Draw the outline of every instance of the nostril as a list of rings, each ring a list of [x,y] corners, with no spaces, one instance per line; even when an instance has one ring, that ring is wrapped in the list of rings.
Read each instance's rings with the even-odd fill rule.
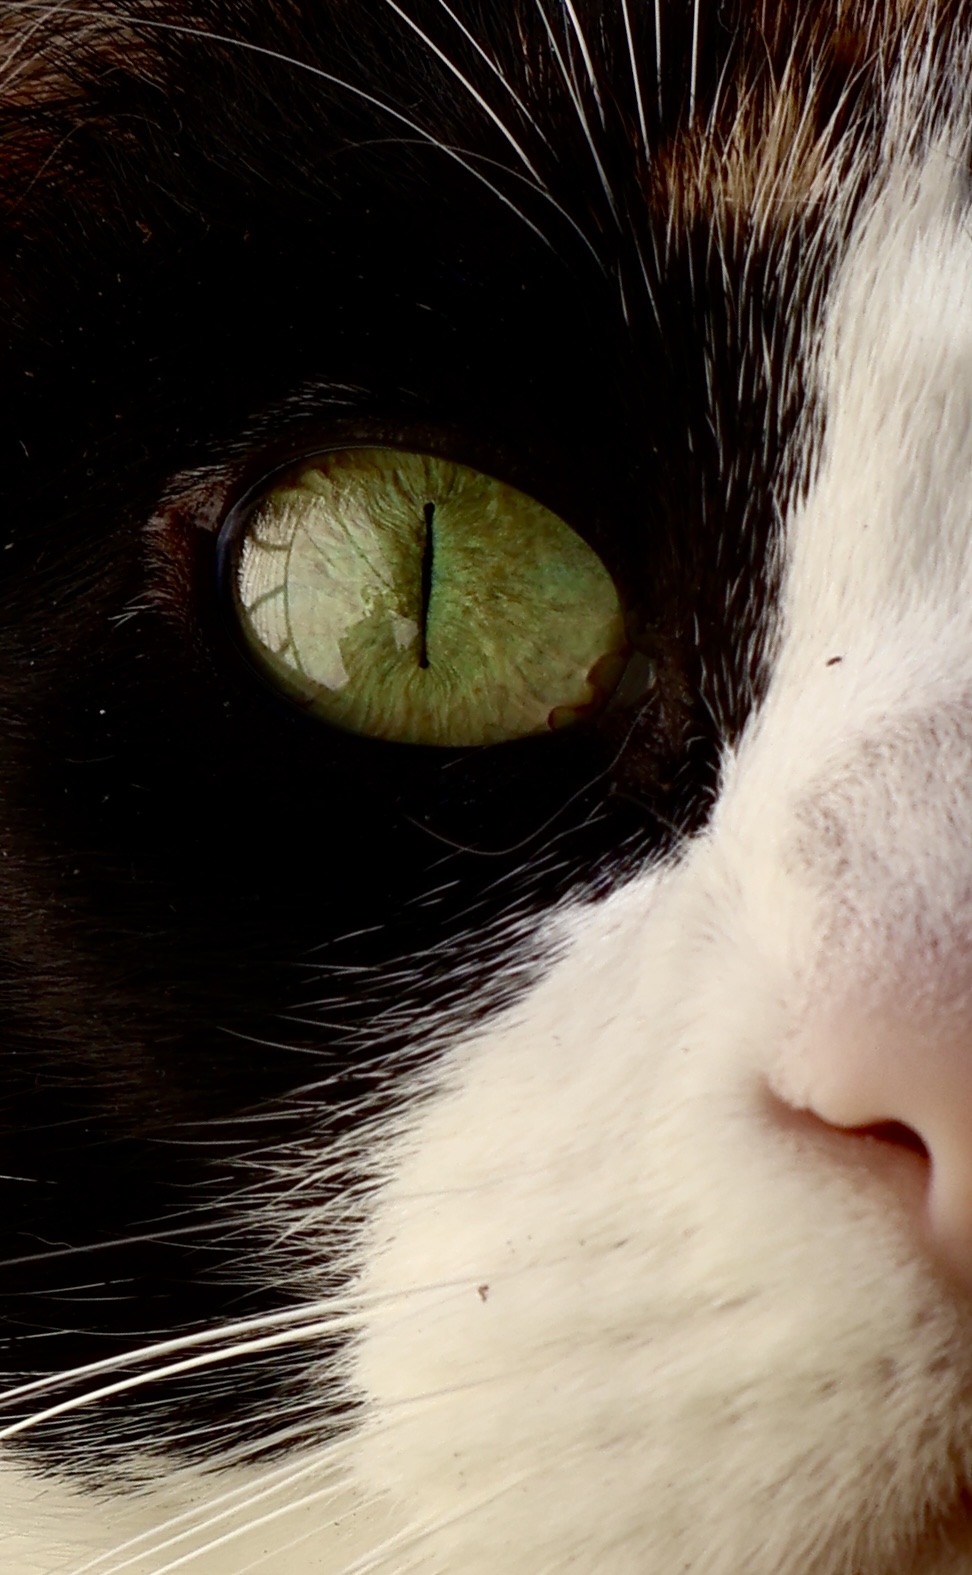
[[[903,1123],[893,1120],[887,1120],[862,1126],[843,1129],[851,1135],[868,1137],[897,1148],[907,1150],[927,1161],[930,1157],[926,1144],[915,1130]]]
[[[907,1010],[875,1012],[845,1006],[840,1013],[805,1021],[780,1043],[779,1055],[767,1082],[775,1098],[812,1123],[803,1129],[809,1138],[818,1122],[817,1135],[842,1166],[860,1166],[884,1177],[938,1261],[972,1289],[972,986],[967,997],[932,1019]]]

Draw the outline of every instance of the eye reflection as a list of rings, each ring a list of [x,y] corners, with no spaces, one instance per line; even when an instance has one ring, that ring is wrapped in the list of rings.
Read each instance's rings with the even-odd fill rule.
[[[294,478],[267,491],[250,511],[235,557],[235,597],[247,645],[260,666],[287,694],[321,720],[363,735],[406,743],[456,747],[485,745],[561,727],[596,711],[609,695],[624,662],[624,619],[616,588],[605,566],[583,539],[550,510],[511,486],[467,467],[428,455],[387,449],[355,448],[319,455]]]

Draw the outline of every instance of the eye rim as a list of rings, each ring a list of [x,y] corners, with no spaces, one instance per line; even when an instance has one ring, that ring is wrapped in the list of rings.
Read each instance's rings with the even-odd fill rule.
[[[284,463],[262,472],[231,500],[216,528],[215,555],[216,598],[222,622],[238,660],[275,706],[332,739],[337,738],[363,748],[413,752],[421,756],[462,757],[487,751],[542,744],[589,729],[614,706],[614,697],[622,688],[631,661],[638,653],[632,630],[634,615],[625,587],[588,530],[575,524],[535,490],[527,491],[520,475],[511,479],[505,467],[485,468],[465,452],[459,458],[455,447],[376,438],[364,434],[358,426],[354,436],[346,435],[293,452]],[[548,511],[584,543],[597,558],[613,585],[625,628],[622,666],[610,692],[591,712],[562,727],[551,727],[548,733],[530,733],[489,742],[469,744],[438,744],[378,736],[349,729],[311,712],[312,701],[289,693],[264,669],[246,637],[240,615],[237,572],[248,521],[262,500],[272,491],[300,475],[322,457],[356,450],[429,457],[477,472],[487,479],[510,487]]]

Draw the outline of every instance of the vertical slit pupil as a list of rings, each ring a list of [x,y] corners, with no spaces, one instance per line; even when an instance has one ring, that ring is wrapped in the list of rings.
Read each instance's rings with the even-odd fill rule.
[[[434,555],[434,537],[433,524],[435,509],[434,503],[428,501],[424,506],[425,533],[421,572],[421,617],[419,667],[425,669],[429,667],[429,661],[427,645],[428,619],[432,590]]]

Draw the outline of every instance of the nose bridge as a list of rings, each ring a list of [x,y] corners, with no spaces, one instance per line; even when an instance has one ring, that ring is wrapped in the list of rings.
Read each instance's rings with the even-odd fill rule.
[[[917,1134],[929,1155],[926,1226],[937,1251],[972,1284],[972,708],[963,706],[898,727],[861,745],[839,768],[809,788],[796,810],[793,870],[814,888],[819,919],[815,955],[806,960],[805,991],[770,1077],[774,1090],[789,1104],[836,1128],[861,1129],[892,1122]]]
[[[821,900],[819,954],[814,966],[839,981],[842,971],[851,972],[866,995],[904,992],[939,1008],[965,989],[969,947],[972,940],[972,695],[968,701],[941,706],[932,714],[896,720],[852,747],[846,758],[803,789],[794,811],[792,867],[802,872]]]

